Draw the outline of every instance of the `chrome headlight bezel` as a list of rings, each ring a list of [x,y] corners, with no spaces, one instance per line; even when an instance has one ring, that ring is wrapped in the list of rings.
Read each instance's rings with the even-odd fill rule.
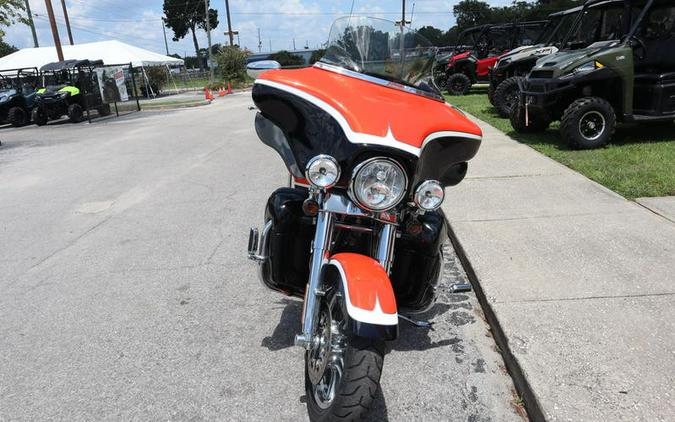
[[[329,189],[335,186],[339,180],[341,175],[341,169],[337,161],[334,157],[325,154],[321,154],[316,156],[309,160],[306,166],[305,171],[305,177],[311,186],[322,189]],[[322,164],[325,166],[329,166],[333,167],[332,169],[335,173],[335,177],[333,181],[329,183],[320,184],[311,178],[310,173],[313,167],[318,164]]]
[[[373,157],[362,162],[355,166],[352,172],[352,176],[350,182],[348,192],[349,197],[361,208],[367,211],[374,212],[382,212],[390,210],[401,204],[407,195],[408,185],[409,182],[407,173],[404,167],[400,163],[393,159],[386,157]],[[365,167],[372,163],[378,161],[382,161],[394,165],[402,174],[404,182],[401,193],[397,199],[389,205],[385,207],[374,207],[367,204],[358,197],[355,185],[356,185],[359,174]]]
[[[439,208],[443,203],[445,194],[443,186],[439,181],[435,180],[425,180],[418,186],[414,193],[413,198],[415,205],[420,209],[424,211],[433,211]],[[431,189],[440,189],[440,200],[436,206],[430,207],[425,207],[422,205],[423,201],[422,195],[424,195],[425,191],[429,191]]]

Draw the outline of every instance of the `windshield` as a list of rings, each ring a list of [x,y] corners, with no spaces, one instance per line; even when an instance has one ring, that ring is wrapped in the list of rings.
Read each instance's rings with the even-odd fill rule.
[[[640,9],[636,7],[631,8],[631,16],[625,16],[625,12],[624,5],[620,3],[611,3],[607,5],[588,8],[583,11],[580,20],[576,23],[576,27],[568,34],[565,47],[583,47],[601,41],[619,40],[626,33],[628,26],[635,18],[639,14]]]
[[[408,28],[402,28],[396,23],[381,19],[351,16],[336,20],[331,29],[326,53],[320,62],[389,81],[413,87],[436,94],[438,93],[433,84],[432,70],[434,65],[437,49],[426,39]]]

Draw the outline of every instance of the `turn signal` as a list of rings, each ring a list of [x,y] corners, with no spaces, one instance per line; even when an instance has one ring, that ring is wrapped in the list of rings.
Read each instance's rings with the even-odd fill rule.
[[[319,211],[319,205],[317,201],[311,198],[309,198],[304,201],[302,205],[302,209],[305,215],[309,216],[313,216],[312,217],[317,215]]]

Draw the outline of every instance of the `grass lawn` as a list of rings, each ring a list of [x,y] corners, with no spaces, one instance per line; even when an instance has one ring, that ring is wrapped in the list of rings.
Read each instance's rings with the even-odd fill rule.
[[[485,88],[474,88],[469,96],[457,97],[446,97],[447,101],[499,129],[508,135],[618,193],[629,199],[641,197],[668,196],[675,195],[675,124],[669,126],[641,125],[619,126],[611,144],[604,148],[594,150],[574,151],[562,144],[558,129],[558,123],[553,124],[547,132],[536,134],[519,134],[513,130],[508,119],[500,118],[488,100]]]

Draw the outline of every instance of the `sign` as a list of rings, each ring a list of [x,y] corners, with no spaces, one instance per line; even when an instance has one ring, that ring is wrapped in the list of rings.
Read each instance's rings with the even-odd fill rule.
[[[96,71],[101,96],[104,103],[122,102],[130,100],[125,83],[125,76],[124,71],[125,67],[106,67],[102,68],[97,68]]]

